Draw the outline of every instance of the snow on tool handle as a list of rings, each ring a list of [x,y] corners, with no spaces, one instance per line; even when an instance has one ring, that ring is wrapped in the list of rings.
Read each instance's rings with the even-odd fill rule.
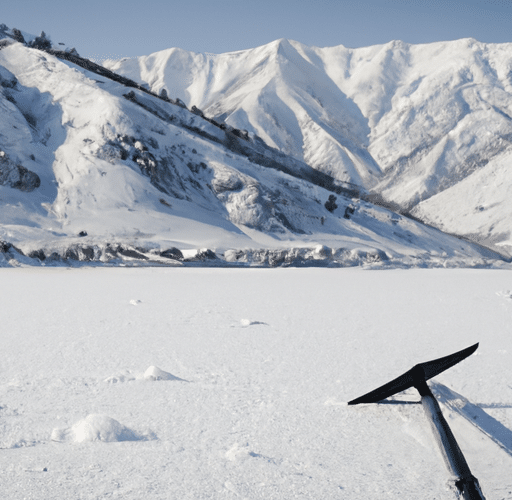
[[[418,364],[402,375],[378,388],[347,403],[353,405],[364,403],[375,403],[414,386],[420,394],[423,407],[449,470],[457,477],[456,485],[463,500],[485,500],[477,479],[473,476],[449,426],[442,413],[438,403],[427,384],[426,381],[458,363],[475,352],[479,344],[477,343],[472,346],[447,356],[423,363]]]

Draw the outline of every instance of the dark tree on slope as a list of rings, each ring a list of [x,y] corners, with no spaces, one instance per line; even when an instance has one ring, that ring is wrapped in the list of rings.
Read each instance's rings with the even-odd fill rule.
[[[330,212],[332,212],[338,207],[336,203],[336,196],[331,194],[332,195],[329,195],[328,201],[325,202],[325,208]]]
[[[40,36],[35,38],[33,42],[30,45],[31,47],[42,50],[47,50],[51,49],[52,45],[50,40],[46,37],[46,35],[44,31],[42,31]]]
[[[346,219],[350,219],[351,215],[352,215],[355,213],[355,209],[354,207],[349,205],[350,206],[347,206],[345,210],[344,217]]]
[[[21,31],[16,28],[13,28],[12,31],[12,35],[15,40],[19,42],[24,44],[26,43]]]

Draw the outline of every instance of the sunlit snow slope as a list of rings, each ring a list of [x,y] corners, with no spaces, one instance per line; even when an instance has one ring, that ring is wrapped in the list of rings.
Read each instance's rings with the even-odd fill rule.
[[[510,252],[512,244],[509,228],[512,221],[503,193],[512,192],[512,175],[503,171],[498,190],[486,189],[484,201],[472,202],[481,196],[482,177],[503,168],[512,149],[512,44],[484,44],[471,39],[422,45],[411,45],[397,41],[383,45],[354,49],[341,46],[326,48],[309,47],[293,41],[281,40],[250,50],[219,55],[190,53],[180,49],[170,49],[140,58],[109,62],[107,66],[138,81],[145,81],[155,90],[164,89],[203,109],[207,115],[222,118],[234,126],[254,132],[276,147],[339,179],[363,185],[442,228],[464,235],[474,235],[485,244],[499,244]],[[425,201],[442,192],[439,203]],[[470,216],[476,211],[481,212],[477,223]],[[464,188],[456,187],[464,180]]]
[[[281,39],[264,46],[249,50],[218,55],[193,53],[174,48],[139,58],[105,62],[106,66],[137,81],[146,82],[155,91],[165,88],[170,95],[182,98],[187,104],[197,106],[208,115],[224,120],[230,125],[257,134],[269,144],[302,160],[320,170],[342,180],[365,186],[373,186],[380,176],[380,170],[368,151],[369,122],[357,106],[325,72],[324,62],[310,49],[296,42]]]
[[[183,250],[208,247],[218,252],[243,249],[309,247],[316,250],[318,259],[335,256],[350,262],[411,258],[420,259],[475,259],[492,256],[477,247],[351,196],[329,176],[318,172],[302,162],[267,146],[256,137],[213,123],[175,103],[125,85],[42,51],[5,39],[0,46],[0,104],[2,111],[0,130],[0,239],[15,245],[25,253],[43,260],[54,253],[82,260],[109,260],[108,244],[128,243],[141,250],[177,248]],[[330,195],[337,199],[330,212],[325,205]],[[231,261],[238,261],[242,256],[236,252],[228,254]],[[79,244],[81,248],[70,251],[68,247]],[[1,249],[4,254],[10,247],[3,245]]]

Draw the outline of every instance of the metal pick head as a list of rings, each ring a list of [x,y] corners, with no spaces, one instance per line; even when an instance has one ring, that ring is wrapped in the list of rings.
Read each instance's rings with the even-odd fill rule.
[[[473,345],[450,355],[416,365],[408,371],[395,379],[372,391],[349,402],[348,405],[354,405],[364,403],[375,403],[416,385],[417,382],[425,381],[430,379],[458,363],[475,352],[479,345],[479,342]]]

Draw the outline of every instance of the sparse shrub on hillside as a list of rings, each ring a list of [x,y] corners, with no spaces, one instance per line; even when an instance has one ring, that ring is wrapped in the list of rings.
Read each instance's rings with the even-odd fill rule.
[[[331,194],[328,199],[325,203],[324,205],[326,209],[330,212],[332,212],[337,208],[338,208],[337,204],[335,203],[337,198],[336,196]]]
[[[344,217],[346,219],[350,219],[351,215],[352,215],[355,213],[355,209],[354,207],[349,205],[350,206],[347,206],[345,210]]]
[[[185,109],[187,109],[187,107],[185,103],[179,98],[176,98],[175,103],[177,105]]]
[[[168,94],[165,88],[162,88],[159,94],[159,97],[164,100],[166,101],[170,101]]]
[[[249,135],[248,131],[244,129],[244,130],[233,128],[231,131],[231,133],[238,137],[247,141],[249,141]]]
[[[191,109],[191,112],[195,114],[204,118],[204,114],[202,110],[198,108],[194,105],[193,105]]]

